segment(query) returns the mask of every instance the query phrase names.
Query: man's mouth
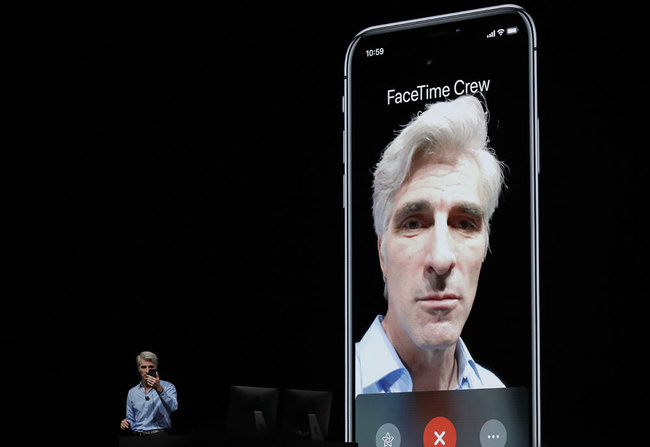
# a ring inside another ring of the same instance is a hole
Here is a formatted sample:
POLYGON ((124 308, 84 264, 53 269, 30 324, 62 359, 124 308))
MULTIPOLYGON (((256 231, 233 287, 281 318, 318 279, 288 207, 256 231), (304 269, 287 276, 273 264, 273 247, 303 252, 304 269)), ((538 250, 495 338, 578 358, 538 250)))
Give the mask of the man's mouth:
POLYGON ((417 302, 428 309, 437 310, 451 309, 457 305, 461 298, 460 296, 452 293, 438 293, 434 294, 430 294, 420 298, 416 299, 417 302))

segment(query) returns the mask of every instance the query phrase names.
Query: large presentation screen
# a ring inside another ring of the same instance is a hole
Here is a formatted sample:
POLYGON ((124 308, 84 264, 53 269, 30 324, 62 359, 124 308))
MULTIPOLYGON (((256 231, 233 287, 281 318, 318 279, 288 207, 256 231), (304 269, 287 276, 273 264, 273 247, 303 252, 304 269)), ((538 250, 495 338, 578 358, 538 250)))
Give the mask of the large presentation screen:
POLYGON ((536 445, 538 437, 537 387, 537 177, 538 165, 534 27, 531 18, 518 7, 499 7, 376 27, 361 32, 350 45, 346 61, 345 178, 348 438, 362 446, 436 445, 481 446, 522 445, 536 445))

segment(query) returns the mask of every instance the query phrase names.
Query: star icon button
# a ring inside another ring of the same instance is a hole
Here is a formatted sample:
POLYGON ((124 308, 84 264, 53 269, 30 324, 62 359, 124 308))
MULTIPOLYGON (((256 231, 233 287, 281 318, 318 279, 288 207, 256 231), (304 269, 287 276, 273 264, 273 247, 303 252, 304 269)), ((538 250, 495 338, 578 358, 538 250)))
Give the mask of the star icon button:
POLYGON ((393 447, 392 443, 394 439, 394 436, 391 435, 390 432, 387 432, 382 438, 383 443, 384 443, 383 447, 393 447))
POLYGON ((399 430, 394 424, 390 423, 386 423, 381 425, 377 431, 375 439, 376 443, 376 447, 400 447, 401 443, 401 435, 399 430))

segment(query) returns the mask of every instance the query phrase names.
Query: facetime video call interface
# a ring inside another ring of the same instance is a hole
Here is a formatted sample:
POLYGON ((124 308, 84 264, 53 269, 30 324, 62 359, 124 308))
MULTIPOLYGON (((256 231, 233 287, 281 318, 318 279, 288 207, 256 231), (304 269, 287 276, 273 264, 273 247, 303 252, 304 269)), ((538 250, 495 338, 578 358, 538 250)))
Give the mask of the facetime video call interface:
POLYGON ((438 445, 481 446, 526 445, 531 444, 531 403, 534 399, 535 286, 535 160, 532 152, 534 119, 530 61, 530 33, 525 20, 515 12, 383 33, 368 33, 359 39, 351 51, 348 62, 347 224, 349 247, 348 269, 352 319, 351 363, 354 367, 355 439, 361 446, 438 445))

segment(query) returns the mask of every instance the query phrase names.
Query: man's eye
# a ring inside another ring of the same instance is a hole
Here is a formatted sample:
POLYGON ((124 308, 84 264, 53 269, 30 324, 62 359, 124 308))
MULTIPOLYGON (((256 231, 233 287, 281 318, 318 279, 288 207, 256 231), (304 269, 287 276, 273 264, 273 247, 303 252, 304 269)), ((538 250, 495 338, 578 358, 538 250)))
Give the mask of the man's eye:
POLYGON ((405 226, 409 229, 416 229, 421 227, 420 222, 416 220, 410 220, 406 222, 405 226))
POLYGON ((476 231, 480 230, 480 223, 477 223, 475 220, 471 219, 458 219, 455 223, 455 227, 461 230, 466 231, 476 231))
POLYGON ((420 220, 416 219, 409 219, 405 221, 404 222, 402 226, 403 229, 409 231, 417 230, 423 227, 422 223, 420 220))

